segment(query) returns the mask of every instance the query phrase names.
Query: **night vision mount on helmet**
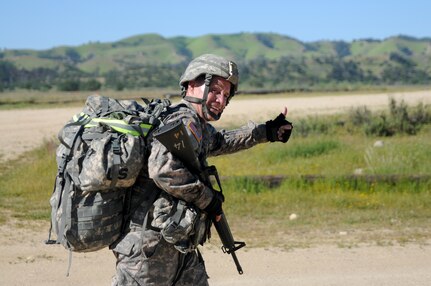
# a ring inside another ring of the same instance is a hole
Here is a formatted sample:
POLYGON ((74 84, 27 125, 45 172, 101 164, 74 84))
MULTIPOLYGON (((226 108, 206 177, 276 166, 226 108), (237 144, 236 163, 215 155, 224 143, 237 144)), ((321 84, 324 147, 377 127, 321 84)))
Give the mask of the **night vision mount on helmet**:
POLYGON ((205 54, 196 58, 190 62, 180 80, 180 85, 182 89, 182 95, 184 99, 190 102, 200 104, 202 105, 202 109, 206 118, 208 114, 213 118, 217 120, 220 118, 221 114, 217 115, 208 110, 206 103, 209 91, 209 87, 214 76, 218 76, 228 80, 231 84, 231 88, 227 103, 234 95, 238 88, 239 78, 238 69, 235 63, 220 56, 209 54, 205 54), (188 82, 197 78, 202 75, 205 76, 205 89, 202 99, 186 95, 187 86, 188 82))

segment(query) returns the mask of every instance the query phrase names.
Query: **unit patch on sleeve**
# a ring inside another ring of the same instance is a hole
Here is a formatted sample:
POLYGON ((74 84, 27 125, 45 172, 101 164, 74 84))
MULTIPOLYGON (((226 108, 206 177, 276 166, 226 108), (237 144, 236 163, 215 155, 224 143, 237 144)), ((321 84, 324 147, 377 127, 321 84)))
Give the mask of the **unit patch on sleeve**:
POLYGON ((187 126, 198 142, 199 144, 202 139, 202 135, 201 131, 198 130, 198 129, 192 121, 190 121, 187 126))

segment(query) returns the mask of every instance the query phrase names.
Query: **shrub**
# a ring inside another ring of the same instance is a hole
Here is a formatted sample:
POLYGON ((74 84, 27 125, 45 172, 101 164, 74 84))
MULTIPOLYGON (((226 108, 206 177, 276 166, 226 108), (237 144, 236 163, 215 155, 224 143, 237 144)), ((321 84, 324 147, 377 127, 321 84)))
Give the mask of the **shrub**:
POLYGON ((80 82, 79 89, 85 91, 95 91, 100 89, 102 85, 101 84, 99 81, 93 79, 89 79, 91 80, 85 81, 80 82))
POLYGON ((365 106, 355 108, 350 111, 348 118, 351 123, 355 126, 360 126, 366 124, 367 124, 371 121, 372 115, 371 111, 365 106))
POLYGON ((387 136, 392 136, 399 133, 403 134, 414 135, 426 124, 431 123, 431 115, 428 108, 421 103, 420 103, 415 107, 410 108, 404 101, 397 103, 395 99, 391 98, 389 102, 389 113, 383 112, 377 115, 373 115, 366 107, 363 107, 352 110, 349 116, 349 119, 352 125, 357 126, 362 126, 366 135, 387 136))
POLYGON ((67 80, 60 82, 57 86, 59 91, 79 91, 80 85, 80 84, 79 80, 67 80))
POLYGON ((387 119, 387 116, 384 114, 382 114, 378 116, 373 118, 369 122, 364 125, 364 128, 365 134, 369 135, 384 136, 392 136, 396 133, 396 129, 394 127, 394 123, 387 119))

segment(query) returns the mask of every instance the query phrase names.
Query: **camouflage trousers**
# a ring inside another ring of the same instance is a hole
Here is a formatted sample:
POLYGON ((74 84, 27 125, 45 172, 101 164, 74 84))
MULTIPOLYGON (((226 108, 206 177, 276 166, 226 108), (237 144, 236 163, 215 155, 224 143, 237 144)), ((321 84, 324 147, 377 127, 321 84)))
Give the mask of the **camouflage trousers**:
POLYGON ((140 230, 130 232, 112 249, 117 260, 116 267, 116 275, 112 281, 112 286, 137 285, 158 285, 156 286, 173 285, 179 286, 186 285, 195 286, 208 285, 208 278, 202 257, 196 251, 184 254, 175 249, 173 245, 166 242, 162 237, 160 232, 149 229, 142 234, 140 230))

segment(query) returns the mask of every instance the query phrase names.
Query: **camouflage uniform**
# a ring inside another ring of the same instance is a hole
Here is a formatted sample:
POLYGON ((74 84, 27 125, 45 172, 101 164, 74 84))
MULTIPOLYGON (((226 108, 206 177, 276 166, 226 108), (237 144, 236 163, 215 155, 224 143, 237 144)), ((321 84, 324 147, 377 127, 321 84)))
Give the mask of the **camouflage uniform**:
MULTIPOLYGON (((154 215, 157 209, 164 209, 164 203, 179 199, 194 207, 198 218, 209 221, 201 211, 209 204, 213 196, 213 191, 205 185, 193 174, 158 141, 154 140, 152 144, 152 149, 148 159, 148 165, 144 168, 134 193, 138 194, 154 182, 162 191, 161 199, 157 200, 149 213, 148 220, 142 234, 142 227, 144 220, 144 214, 137 209, 131 219, 129 233, 112 249, 117 258, 117 272, 112 285, 208 285, 206 272, 203 260, 196 248, 197 244, 205 242, 205 237, 200 237, 186 244, 183 237, 176 243, 168 243, 172 238, 164 238, 163 228, 167 218, 159 220, 158 215, 154 215)), ((207 157, 237 152, 267 141, 265 124, 258 125, 252 122, 242 128, 230 131, 218 131, 211 125, 201 119, 189 102, 183 100, 180 104, 172 108, 171 113, 164 119, 165 123, 181 119, 187 128, 189 135, 193 140, 196 154, 205 164, 207 157)), ((195 229, 190 234, 190 239, 195 234, 200 231, 195 229)), ((206 227, 211 225, 207 223, 199 225, 206 227)), ((138 195, 132 198, 137 201, 138 195)))

